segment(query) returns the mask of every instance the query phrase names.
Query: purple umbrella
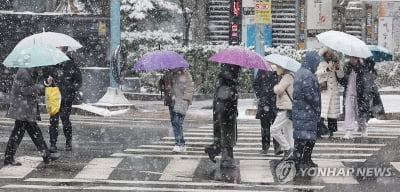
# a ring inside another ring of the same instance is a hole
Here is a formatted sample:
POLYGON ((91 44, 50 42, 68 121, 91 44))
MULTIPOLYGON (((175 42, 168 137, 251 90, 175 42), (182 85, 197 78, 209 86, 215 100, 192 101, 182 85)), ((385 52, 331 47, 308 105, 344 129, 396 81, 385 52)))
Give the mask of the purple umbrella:
POLYGON ((228 48, 220 51, 208 59, 211 61, 215 61, 215 62, 231 64, 240 66, 244 67, 255 68, 268 71, 269 70, 271 70, 271 68, 267 63, 262 56, 259 55, 259 54, 247 49, 241 48, 228 48))
POLYGON ((149 71, 163 69, 172 69, 182 67, 189 67, 188 63, 182 56, 177 53, 172 51, 158 50, 159 51, 155 51, 147 53, 140 58, 137 62, 134 67, 134 70, 142 70, 149 71))

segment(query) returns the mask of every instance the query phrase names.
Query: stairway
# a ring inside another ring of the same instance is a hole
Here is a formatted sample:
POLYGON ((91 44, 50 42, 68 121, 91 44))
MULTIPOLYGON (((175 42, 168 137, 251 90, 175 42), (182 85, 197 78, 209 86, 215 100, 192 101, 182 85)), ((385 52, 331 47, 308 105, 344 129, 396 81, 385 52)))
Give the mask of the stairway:
POLYGON ((272 26, 273 34, 272 32, 273 39, 272 44, 273 42, 273 47, 283 46, 287 46, 296 47, 296 24, 297 14, 296 10, 297 8, 297 4, 296 0, 272 0, 272 26))
POLYGON ((207 39, 210 43, 215 45, 218 44, 227 44, 229 41, 229 32, 230 10, 230 1, 228 0, 208 0, 207 10, 208 22, 208 26, 207 39))

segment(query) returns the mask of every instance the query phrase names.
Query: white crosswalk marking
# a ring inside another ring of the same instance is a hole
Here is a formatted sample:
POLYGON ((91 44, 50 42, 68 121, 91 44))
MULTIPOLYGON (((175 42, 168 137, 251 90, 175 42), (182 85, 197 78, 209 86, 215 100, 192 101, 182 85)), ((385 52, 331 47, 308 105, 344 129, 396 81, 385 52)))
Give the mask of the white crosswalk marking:
POLYGON ((165 181, 146 181, 124 180, 100 180, 78 179, 64 179, 42 178, 29 178, 24 181, 33 182, 58 183, 87 183, 95 181, 95 182, 102 183, 107 184, 105 183, 114 184, 132 184, 155 185, 169 185, 192 186, 197 186, 220 187, 248 187, 246 188, 255 187, 263 187, 278 188, 283 189, 281 188, 294 189, 323 189, 325 186, 313 185, 260 185, 256 184, 250 185, 242 184, 238 184, 210 181, 212 182, 187 182, 165 181))
POLYGON ((108 179, 108 178, 113 171, 115 167, 117 167, 119 163, 124 159, 120 158, 95 158, 84 167, 81 172, 77 173, 79 174, 74 177, 77 179, 108 179))
MULTIPOLYGON (((320 143, 317 141, 318 142, 314 145, 317 146, 337 146, 344 147, 348 146, 367 147, 383 147, 387 145, 383 143, 378 144, 362 143, 320 143)), ((261 147, 261 142, 256 140, 250 143, 248 142, 250 141, 244 142, 237 142, 237 145, 238 147, 243 146, 257 146, 261 147)), ((192 145, 203 145, 203 146, 211 144, 210 143, 210 141, 205 142, 203 141, 189 141, 191 142, 187 142, 189 146, 192 145)), ((154 144, 167 145, 171 146, 172 145, 176 142, 173 141, 161 141, 157 142, 154 142, 154 144)))
POLYGON ((0 169, 0 178, 10 178, 21 179, 28 175, 31 171, 35 170, 36 168, 43 160, 42 158, 38 157, 23 156, 21 157, 16 158, 16 162, 17 161, 23 164, 20 166, 7 166, 0 169))
MULTIPOLYGON (((334 156, 361 157, 367 157, 372 155, 373 154, 365 153, 348 153, 350 154, 344 153, 320 153, 314 152, 313 155, 313 157, 330 157, 334 156)), ((170 150, 164 149, 127 149, 126 152, 145 152, 170 153, 170 150)), ((235 152, 235 155, 241 156, 254 155, 259 155, 259 152, 235 152)), ((189 151, 186 153, 203 154, 205 153, 202 151, 189 151)))
MULTIPOLYGON (((115 157, 120 157, 141 158, 146 157, 163 158, 161 157, 167 158, 165 157, 172 158, 176 158, 189 159, 187 158, 194 159, 206 159, 209 157, 205 155, 195 155, 175 154, 139 154, 119 153, 115 153, 110 156, 115 157)), ((235 154, 234 158, 240 160, 281 160, 283 156, 272 156, 268 157, 262 156, 236 156, 235 154)), ((332 158, 312 158, 316 160, 326 161, 328 160, 332 161, 336 161, 343 162, 341 161, 348 162, 364 162, 367 160, 365 159, 346 159, 342 158, 338 159, 332 158)), ((216 157, 217 160, 221 157, 216 157)))
POLYGON ((391 162, 391 164, 396 170, 400 172, 400 162, 391 162))
MULTIPOLYGON (((358 184, 358 181, 351 176, 330 176, 322 175, 324 176, 320 177, 323 181, 324 183, 343 184, 358 184)), ((333 169, 329 169, 333 171, 333 170, 341 168, 345 168, 345 167, 342 162, 332 161, 315 161, 315 163, 317 163, 319 167, 318 168, 322 170, 324 169, 322 168, 335 168, 333 169)))
MULTIPOLYGON (((59 190, 82 190, 99 191, 97 190, 106 191, 148 191, 165 192, 169 192, 173 191, 178 192, 204 192, 205 189, 189 189, 175 188, 169 187, 170 188, 141 187, 133 187, 111 186, 59 186, 37 185, 13 185, 9 184, 11 185, 6 185, 0 188, 7 189, 36 189, 59 190)), ((219 189, 221 190, 215 189, 206 189, 206 191, 211 192, 243 192, 243 190, 229 190, 219 189)), ((282 192, 284 191, 278 190, 246 190, 246 192, 282 192)))
MULTIPOLYGON (((314 147, 313 151, 378 151, 381 149, 377 147, 370 148, 356 147, 337 147, 325 146, 321 146, 319 147, 314 147)), ((168 149, 172 148, 170 146, 154 145, 141 145, 138 147, 145 149, 145 150, 152 149, 168 149)), ((258 151, 258 149, 254 148, 245 147, 237 146, 239 147, 235 147, 234 150, 235 152, 246 151, 258 151)), ((204 149, 204 147, 185 147, 189 150, 193 150, 192 151, 198 150, 200 151, 204 149)), ((137 150, 138 149, 126 149, 125 152, 133 152, 137 150)), ((269 149, 269 152, 272 153, 273 151, 273 149, 269 149)))
POLYGON ((244 182, 267 183, 274 183, 274 181, 272 173, 270 167, 269 161, 259 160, 244 160, 240 161, 240 167, 241 181, 244 182))
POLYGON ((173 159, 164 170, 164 171, 159 180, 166 181, 192 181, 194 174, 194 173, 200 162, 200 160, 198 159, 173 159))
MULTIPOLYGON (((63 176, 40 178, 41 173, 47 173, 45 169, 57 169, 58 166, 43 169, 37 169, 33 174, 29 174, 35 170, 42 161, 41 157, 29 157, 37 160, 30 163, 24 162, 23 157, 17 160, 23 163, 24 169, 16 170, 20 167, 3 167, 0 171, 0 178, 25 178, 24 183, 9 183, 9 185, 0 186, 0 190, 15 190, 19 189, 32 190, 109 191, 171 191, 206 192, 281 191, 291 191, 295 189, 308 190, 321 190, 328 184, 358 185, 358 181, 352 176, 330 176, 312 177, 311 183, 304 185, 295 185, 291 183, 281 185, 276 181, 275 168, 282 156, 274 155, 272 146, 267 154, 261 154, 261 139, 258 121, 242 121, 239 125, 238 133, 239 137, 237 144, 234 148, 234 156, 239 165, 235 173, 241 183, 224 183, 222 169, 216 168, 220 165, 210 162, 204 151, 204 146, 211 144, 213 137, 212 125, 186 129, 184 133, 187 147, 187 153, 175 154, 171 152, 174 142, 174 137, 169 136, 152 143, 126 149, 121 152, 115 152, 108 158, 99 158, 89 159, 87 165, 81 169, 76 170, 67 177, 63 176), (129 179, 123 176, 130 175, 129 179), (119 178, 127 180, 114 180, 119 178), (65 182, 64 186, 58 185, 65 182), (121 162, 126 159, 123 164, 121 162)), ((369 137, 363 139, 343 140, 337 138, 343 136, 343 131, 336 132, 334 139, 318 139, 313 152, 313 160, 322 168, 344 168, 348 166, 364 162, 394 139, 400 137, 399 125, 387 126, 377 125, 370 126, 369 137)), ((120 120, 107 119, 101 120, 94 118, 82 119, 74 121, 80 124, 92 124, 92 122, 104 125, 118 123, 120 120)), ((392 166, 400 172, 400 162, 391 162, 392 166)), ((135 123, 147 122, 144 118, 142 122, 135 119, 135 123)), ((14 124, 11 120, 4 124, 14 124)), ((121 120, 126 124, 130 120, 121 120)), ((9 139, 0 137, 0 141, 9 139)), ((355 133, 354 136, 360 136, 360 133, 355 133)), ((217 162, 221 157, 217 155, 217 162)), ((44 124, 49 125, 45 120, 44 124)))

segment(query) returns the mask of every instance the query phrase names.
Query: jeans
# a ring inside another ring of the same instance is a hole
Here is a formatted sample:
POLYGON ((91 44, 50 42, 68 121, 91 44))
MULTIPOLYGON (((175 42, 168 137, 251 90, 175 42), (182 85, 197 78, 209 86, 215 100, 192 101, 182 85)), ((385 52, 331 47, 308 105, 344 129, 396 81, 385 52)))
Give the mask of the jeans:
POLYGON ((55 147, 57 142, 58 134, 59 119, 60 117, 62 122, 63 128, 63 132, 67 141, 67 142, 71 142, 72 138, 72 126, 70 120, 70 116, 72 108, 73 98, 65 98, 61 100, 61 107, 59 112, 53 116, 50 116, 50 125, 49 129, 50 141, 50 145, 55 147))
POLYGON ((173 128, 175 139, 175 145, 180 146, 186 145, 185 144, 185 142, 183 134, 183 123, 185 116, 185 115, 180 114, 173 111, 173 107, 169 107, 171 122, 173 128))

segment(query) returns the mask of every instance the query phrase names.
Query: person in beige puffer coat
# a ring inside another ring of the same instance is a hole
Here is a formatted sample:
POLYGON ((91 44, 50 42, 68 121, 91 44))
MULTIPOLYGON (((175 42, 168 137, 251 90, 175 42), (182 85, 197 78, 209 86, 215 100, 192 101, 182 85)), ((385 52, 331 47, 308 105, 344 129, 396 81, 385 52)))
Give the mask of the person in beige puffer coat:
POLYGON ((287 112, 292 110, 293 90, 294 75, 290 71, 283 68, 277 65, 277 73, 279 76, 279 83, 274 87, 274 91, 276 95, 276 105, 278 109, 278 113, 274 122, 270 129, 271 135, 280 145, 284 152, 284 159, 288 158, 293 155, 294 142, 293 137, 293 133, 292 120, 289 119, 287 112))
POLYGON ((321 118, 322 124, 326 119, 328 122, 328 128, 330 133, 330 137, 333 137, 333 132, 337 132, 337 120, 339 116, 340 112, 340 103, 339 86, 338 78, 343 78, 344 74, 343 70, 337 58, 334 54, 333 50, 327 47, 324 47, 319 50, 319 55, 324 59, 320 63, 316 72, 321 91, 321 118))

